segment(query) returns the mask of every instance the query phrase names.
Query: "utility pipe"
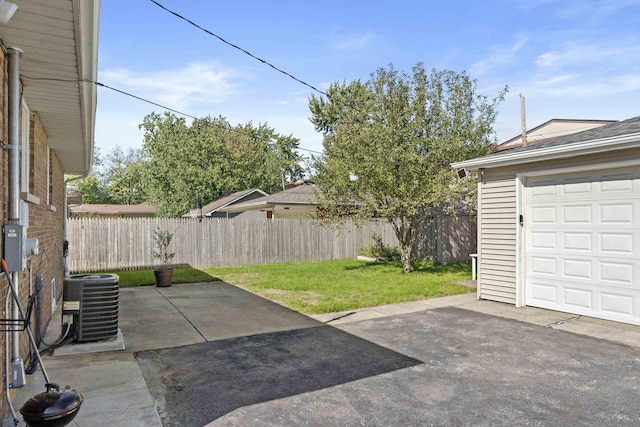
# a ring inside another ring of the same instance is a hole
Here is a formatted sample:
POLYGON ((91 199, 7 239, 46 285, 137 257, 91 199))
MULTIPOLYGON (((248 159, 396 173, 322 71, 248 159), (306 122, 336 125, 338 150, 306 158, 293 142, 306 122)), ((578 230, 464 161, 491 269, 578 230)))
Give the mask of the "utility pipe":
MULTIPOLYGON (((9 361, 9 332, 8 327, 5 331, 5 396, 14 421, 16 426, 18 425, 18 420, 17 415, 12 402, 10 392, 11 385, 11 381, 12 377, 10 373, 11 371, 11 367, 9 361)), ((9 313, 9 301, 13 301, 10 297, 11 292, 8 288, 5 298, 5 313, 9 313)))
MULTIPOLYGON (((20 145, 19 141, 20 119, 20 86, 19 59, 22 55, 23 50, 13 47, 7 48, 8 64, 8 146, 9 153, 8 164, 8 187, 9 197, 8 202, 9 224, 20 224, 20 155, 19 151, 20 145)), ((20 358, 19 347, 19 328, 16 327, 12 335, 12 354, 13 360, 20 358)), ((13 283, 15 292, 19 295, 19 272, 10 272, 13 283)), ((12 310, 13 319, 17 321, 20 319, 20 307, 14 299, 12 310)))
MULTIPOLYGON (((64 222, 63 223, 63 241, 68 241, 68 221, 69 217, 68 208, 68 203, 67 184, 74 181, 85 177, 87 175, 82 175, 71 178, 64 181, 64 186, 63 211, 64 222)), ((65 278, 69 277, 68 256, 64 256, 64 276, 65 278)))

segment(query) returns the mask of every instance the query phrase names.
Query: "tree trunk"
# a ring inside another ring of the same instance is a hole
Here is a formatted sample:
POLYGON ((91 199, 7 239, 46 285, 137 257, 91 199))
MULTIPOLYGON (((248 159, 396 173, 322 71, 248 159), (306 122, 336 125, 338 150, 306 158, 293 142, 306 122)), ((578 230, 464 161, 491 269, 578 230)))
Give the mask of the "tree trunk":
POLYGON ((410 264, 411 258, 411 246, 405 244, 401 244, 400 247, 401 259, 404 273, 409 273, 412 271, 411 262, 410 264))

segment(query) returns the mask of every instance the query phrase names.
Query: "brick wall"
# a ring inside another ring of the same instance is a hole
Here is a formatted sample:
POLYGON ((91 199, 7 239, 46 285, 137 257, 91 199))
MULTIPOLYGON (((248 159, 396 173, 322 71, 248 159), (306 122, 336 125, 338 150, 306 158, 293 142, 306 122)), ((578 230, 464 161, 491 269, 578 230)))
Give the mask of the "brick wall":
MULTIPOLYGON (((64 227, 64 174, 55 152, 49 150, 46 134, 40 122, 37 111, 32 111, 30 119, 30 192, 33 197, 29 197, 29 226, 26 237, 34 237, 39 239, 39 254, 32 257, 27 270, 19 275, 20 301, 25 312, 30 294, 35 294, 37 302, 33 309, 31 326, 37 340, 52 317, 52 302, 60 298, 64 277, 64 263, 62 251, 64 227), (36 277, 42 275, 44 287, 36 293, 36 277), (52 290, 52 280, 55 280, 55 295, 52 290)), ((7 142, 8 128, 7 63, 5 55, 0 50, 0 65, 2 72, 0 119, 0 140, 7 142)), ((0 152, 0 170, 2 193, 0 200, 0 218, 4 226, 8 221, 8 151, 3 149, 0 152)), ((20 355, 27 366, 31 360, 27 332, 20 332, 20 355)), ((5 368, 5 333, 0 331, 0 371, 3 375, 2 385, 4 388, 5 368)), ((8 415, 8 407, 3 389, 0 399, 1 417, 8 415)), ((4 298, 8 291, 8 282, 3 276, 0 280, 0 296, 4 298)), ((41 374, 37 373, 32 377, 27 377, 27 381, 40 381, 41 374)), ((50 327, 59 328, 59 319, 52 319, 50 327)), ((25 402, 13 402, 17 410, 25 402)))

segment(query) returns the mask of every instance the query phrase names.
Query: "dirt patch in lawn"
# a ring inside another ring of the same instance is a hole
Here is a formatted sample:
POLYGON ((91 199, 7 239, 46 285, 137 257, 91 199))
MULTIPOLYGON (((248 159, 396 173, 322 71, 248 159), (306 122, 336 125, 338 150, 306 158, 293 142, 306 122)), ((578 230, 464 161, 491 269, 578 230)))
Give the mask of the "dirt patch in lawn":
POLYGON ((277 301, 297 301, 306 304, 314 305, 319 303, 323 297, 323 295, 316 292, 308 291, 294 291, 275 289, 266 289, 260 291, 260 294, 265 297, 277 301))

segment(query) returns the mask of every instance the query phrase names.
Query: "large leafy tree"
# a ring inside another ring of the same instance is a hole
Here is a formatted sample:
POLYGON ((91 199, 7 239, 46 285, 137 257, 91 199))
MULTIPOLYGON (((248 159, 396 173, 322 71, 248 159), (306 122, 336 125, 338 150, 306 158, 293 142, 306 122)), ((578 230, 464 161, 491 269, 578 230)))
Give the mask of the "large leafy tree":
POLYGON ((126 152, 117 145, 106 157, 102 174, 105 188, 112 203, 117 204, 137 204, 145 201, 147 197, 146 182, 144 178, 143 172, 145 165, 145 160, 140 149, 129 148, 126 152))
POLYGON ((98 148, 94 148, 93 168, 89 175, 74 182, 82 194, 83 203, 98 204, 137 204, 146 200, 146 185, 141 173, 144 166, 141 150, 131 148, 126 152, 117 145, 106 156, 102 156, 98 148))
POLYGON ((140 127, 144 132, 143 150, 147 160, 145 175, 153 200, 157 203, 159 216, 180 216, 194 206, 199 197, 205 204, 219 196, 233 192, 256 187, 268 192, 281 190, 283 181, 294 180, 302 176, 301 158, 296 151, 300 141, 292 136, 281 136, 265 124, 256 126, 251 123, 232 127, 224 117, 206 117, 193 120, 191 124, 171 113, 152 113, 145 117, 140 127))
POLYGON ((391 66, 377 70, 367 82, 333 83, 328 90, 328 98, 310 97, 311 119, 317 130, 324 134, 324 156, 317 158, 314 166, 317 172, 315 180, 322 190, 320 211, 325 219, 338 220, 347 216, 357 221, 377 217, 386 219, 392 224, 399 242, 404 272, 411 272, 410 257, 422 228, 444 210, 454 211, 464 204, 472 205, 473 181, 459 181, 449 165, 453 162, 489 153, 495 148, 495 135, 492 129, 496 116, 496 106, 503 98, 506 88, 491 99, 477 93, 475 81, 465 74, 446 70, 426 72, 422 64, 417 64, 410 74, 397 71, 391 66))

